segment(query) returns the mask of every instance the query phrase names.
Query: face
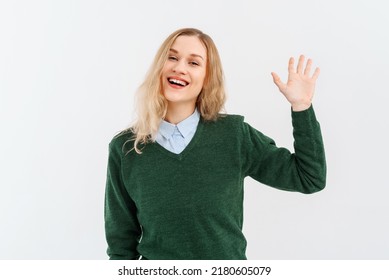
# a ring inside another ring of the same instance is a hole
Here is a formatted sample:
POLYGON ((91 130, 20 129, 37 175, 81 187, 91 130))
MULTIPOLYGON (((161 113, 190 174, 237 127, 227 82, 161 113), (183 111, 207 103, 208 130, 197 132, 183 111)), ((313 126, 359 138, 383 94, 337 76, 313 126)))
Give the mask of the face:
POLYGON ((189 105, 194 107, 198 96, 201 92, 206 74, 206 53, 207 55, 206 49, 202 42, 195 36, 178 36, 170 49, 167 61, 166 61, 162 71, 162 76, 164 95, 169 104, 182 104, 187 106, 189 105))

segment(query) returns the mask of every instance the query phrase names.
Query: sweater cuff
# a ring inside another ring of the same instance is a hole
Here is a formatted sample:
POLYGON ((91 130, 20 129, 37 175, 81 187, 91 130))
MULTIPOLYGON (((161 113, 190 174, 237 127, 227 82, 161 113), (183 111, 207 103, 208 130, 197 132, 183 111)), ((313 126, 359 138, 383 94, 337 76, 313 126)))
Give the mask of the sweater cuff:
POLYGON ((307 127, 307 123, 314 124, 318 123, 317 122, 316 116, 313 107, 312 103, 311 106, 307 109, 302 111, 298 111, 296 112, 291 109, 292 123, 294 128, 298 128, 299 127, 304 128, 302 127, 307 127))

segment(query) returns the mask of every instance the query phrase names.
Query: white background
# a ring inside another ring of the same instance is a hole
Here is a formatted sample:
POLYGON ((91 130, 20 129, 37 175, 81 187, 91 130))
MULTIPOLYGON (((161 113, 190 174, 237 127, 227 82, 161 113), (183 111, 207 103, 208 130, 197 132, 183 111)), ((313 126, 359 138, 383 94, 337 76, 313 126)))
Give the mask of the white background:
POLYGON ((133 94, 141 82, 160 44, 172 32, 181 27, 196 27, 210 35, 217 45, 223 62, 228 93, 227 112, 244 115, 250 124, 275 139, 278 145, 292 149, 293 141, 289 105, 273 83, 270 72, 275 70, 285 81, 289 57, 303 54, 312 58, 321 71, 317 84, 314 106, 321 125, 325 143, 328 168, 327 188, 323 191, 310 196, 271 189, 250 179, 246 179, 244 232, 248 240, 247 257, 251 259, 389 259, 388 122, 389 42, 387 28, 389 24, 386 1, 295 0, 269 1, 143 1, 97 1, 2 1, 0 5, 0 173, 0 259, 106 259, 103 217, 103 208, 108 144, 115 133, 129 125, 133 116, 133 94))

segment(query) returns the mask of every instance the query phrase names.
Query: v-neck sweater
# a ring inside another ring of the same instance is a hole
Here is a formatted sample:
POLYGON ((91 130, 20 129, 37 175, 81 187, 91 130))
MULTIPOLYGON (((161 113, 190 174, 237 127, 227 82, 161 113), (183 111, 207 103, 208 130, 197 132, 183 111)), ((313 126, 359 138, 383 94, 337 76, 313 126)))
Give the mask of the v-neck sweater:
POLYGON ((244 178, 248 176, 264 184, 281 190, 301 192, 306 194, 320 191, 325 187, 326 175, 326 165, 323 142, 319 124, 312 106, 307 110, 291 113, 292 117, 294 144, 294 154, 285 148, 277 147, 274 141, 245 122, 243 117, 238 115, 223 115, 216 121, 205 121, 201 119, 192 140, 180 154, 171 153, 156 142, 147 143, 138 155, 133 149, 132 133, 128 131, 123 132, 113 138, 109 145, 109 153, 105 200, 105 227, 108 246, 107 253, 110 259, 158 259, 246 259, 245 251, 247 243, 242 231, 243 215, 244 178))

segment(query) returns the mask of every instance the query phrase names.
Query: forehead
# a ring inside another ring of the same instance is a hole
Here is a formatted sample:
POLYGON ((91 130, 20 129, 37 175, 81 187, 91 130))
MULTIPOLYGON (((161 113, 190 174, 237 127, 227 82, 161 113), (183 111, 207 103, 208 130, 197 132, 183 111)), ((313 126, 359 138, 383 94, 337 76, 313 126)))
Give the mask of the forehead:
POLYGON ((178 37, 177 37, 172 46, 173 49, 184 55, 188 55, 193 54, 199 55, 205 58, 207 53, 206 48, 202 42, 198 37, 194 36, 189 36, 183 35, 178 37))

